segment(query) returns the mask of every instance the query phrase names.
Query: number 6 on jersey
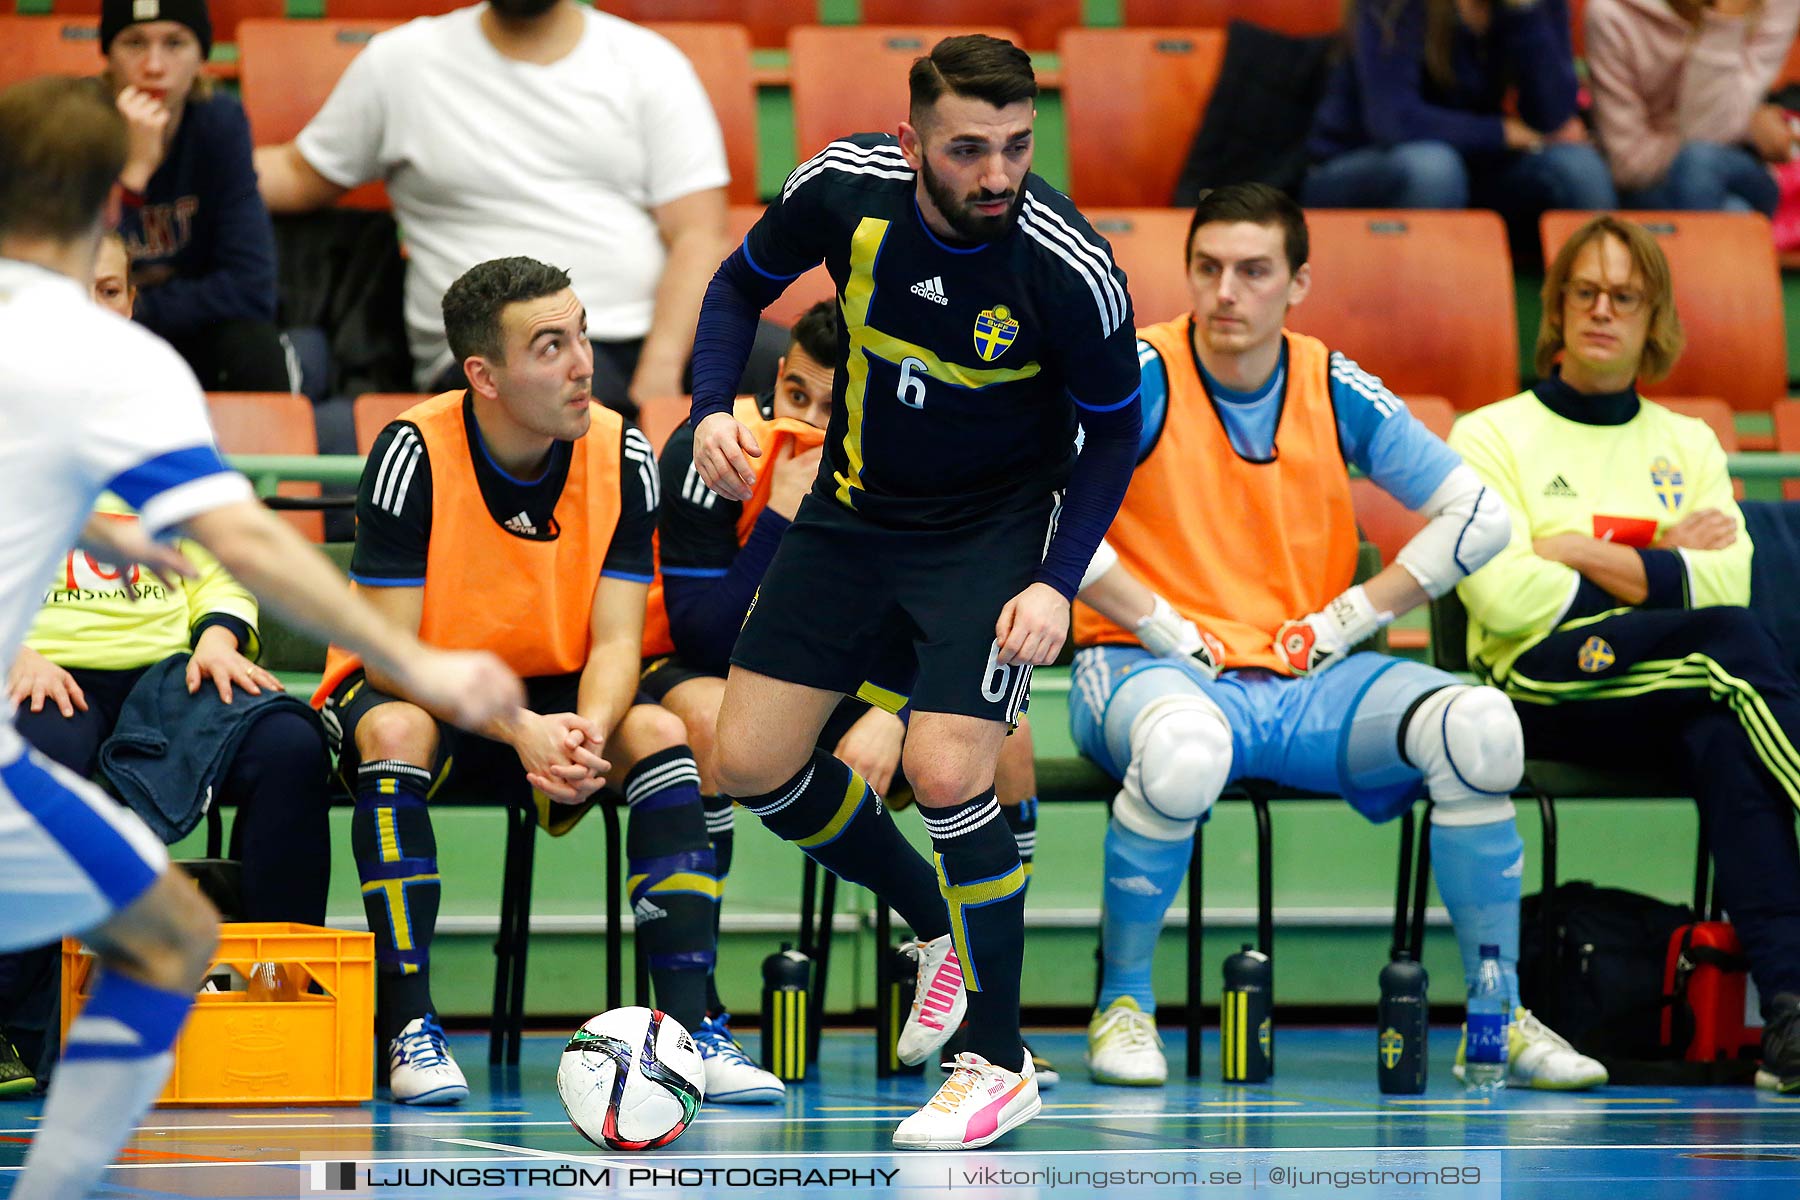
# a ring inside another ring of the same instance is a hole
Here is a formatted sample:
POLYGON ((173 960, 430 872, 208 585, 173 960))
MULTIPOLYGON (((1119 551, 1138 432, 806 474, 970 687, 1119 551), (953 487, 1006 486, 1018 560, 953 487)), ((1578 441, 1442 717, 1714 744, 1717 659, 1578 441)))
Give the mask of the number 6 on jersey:
POLYGON ((926 389, 924 376, 928 373, 928 365, 924 360, 910 356, 901 360, 896 395, 901 404, 914 409, 922 409, 925 403, 926 389))

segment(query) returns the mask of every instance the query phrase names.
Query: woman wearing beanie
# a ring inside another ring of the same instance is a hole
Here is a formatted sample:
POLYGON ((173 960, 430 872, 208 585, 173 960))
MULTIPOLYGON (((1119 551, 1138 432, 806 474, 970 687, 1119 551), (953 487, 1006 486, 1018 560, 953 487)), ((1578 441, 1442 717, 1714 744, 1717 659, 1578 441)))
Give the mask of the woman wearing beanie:
POLYGON ((234 98, 216 92, 200 72, 213 40, 206 0, 101 0, 100 44, 106 59, 105 78, 129 127, 129 152, 121 181, 124 203, 119 227, 130 251, 138 299, 135 319, 172 343, 193 368, 204 388, 215 391, 289 391, 287 360, 275 326, 276 282, 273 230, 252 169, 250 133, 243 110, 234 98))

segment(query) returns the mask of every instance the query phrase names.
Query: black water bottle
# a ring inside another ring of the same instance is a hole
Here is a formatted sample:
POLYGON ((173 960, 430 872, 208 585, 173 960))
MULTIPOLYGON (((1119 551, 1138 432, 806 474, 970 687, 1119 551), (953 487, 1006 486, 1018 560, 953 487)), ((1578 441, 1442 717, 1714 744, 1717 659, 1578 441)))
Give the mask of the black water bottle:
POLYGON ((788 943, 783 943, 780 950, 764 959, 762 966, 762 1066, 783 1081, 805 1081, 810 1025, 813 1017, 808 1008, 811 960, 788 943))
POLYGON ((1400 950, 1379 975, 1378 1046, 1377 1062, 1379 1090, 1387 1094, 1418 1094, 1425 1092, 1427 1079, 1428 1003, 1427 999, 1428 975, 1422 964, 1413 961, 1409 953, 1400 950))
POLYGON ((1228 957, 1223 967, 1224 985, 1221 1004, 1221 1033, 1223 1080, 1228 1083, 1255 1083, 1267 1080, 1273 1074, 1272 975, 1270 957, 1244 943, 1241 951, 1228 957))

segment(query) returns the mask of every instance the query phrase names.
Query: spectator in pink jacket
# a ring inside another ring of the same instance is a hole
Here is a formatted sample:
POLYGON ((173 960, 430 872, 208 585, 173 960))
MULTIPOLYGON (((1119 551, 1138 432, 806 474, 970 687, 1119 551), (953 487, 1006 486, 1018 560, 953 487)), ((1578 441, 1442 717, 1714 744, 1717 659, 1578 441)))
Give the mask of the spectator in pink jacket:
POLYGON ((1625 206, 1646 209, 1775 211, 1779 191, 1768 164, 1788 161, 1796 149, 1783 112, 1765 99, 1793 41, 1800 16, 1800 0, 1590 0, 1586 12, 1586 48, 1598 134, 1625 206))

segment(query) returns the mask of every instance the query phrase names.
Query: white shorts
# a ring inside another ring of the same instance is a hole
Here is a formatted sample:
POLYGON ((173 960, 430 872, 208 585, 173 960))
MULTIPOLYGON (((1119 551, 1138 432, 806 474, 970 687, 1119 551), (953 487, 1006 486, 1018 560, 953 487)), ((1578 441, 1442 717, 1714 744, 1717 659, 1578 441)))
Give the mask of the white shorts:
POLYGON ((96 786, 29 749, 13 727, 9 706, 0 722, 0 906, 7 915, 0 922, 0 952, 28 948, 92 929, 137 900, 170 865, 165 846, 136 816, 96 786))

